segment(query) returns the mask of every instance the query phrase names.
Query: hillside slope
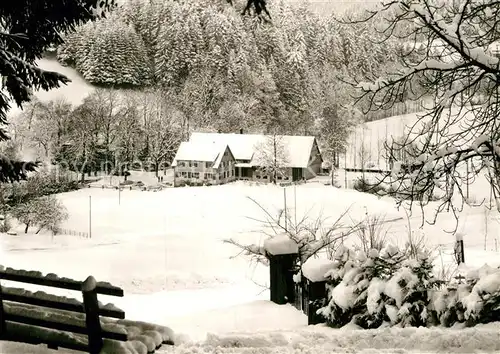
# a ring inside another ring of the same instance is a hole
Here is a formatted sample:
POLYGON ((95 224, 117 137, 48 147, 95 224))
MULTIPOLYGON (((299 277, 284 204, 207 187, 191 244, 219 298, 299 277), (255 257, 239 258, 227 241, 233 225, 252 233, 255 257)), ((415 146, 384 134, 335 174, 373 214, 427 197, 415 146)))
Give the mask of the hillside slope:
MULTIPOLYGON (((35 91, 34 96, 43 101, 48 101, 63 97, 65 99, 74 105, 79 105, 87 95, 94 90, 94 87, 88 83, 80 76, 76 70, 62 65, 55 59, 44 58, 37 61, 38 64, 41 69, 58 72, 68 77, 72 81, 66 85, 62 85, 60 88, 47 91, 41 90, 35 91)), ((20 113, 21 109, 14 104, 8 112, 8 117, 11 118, 20 113)))

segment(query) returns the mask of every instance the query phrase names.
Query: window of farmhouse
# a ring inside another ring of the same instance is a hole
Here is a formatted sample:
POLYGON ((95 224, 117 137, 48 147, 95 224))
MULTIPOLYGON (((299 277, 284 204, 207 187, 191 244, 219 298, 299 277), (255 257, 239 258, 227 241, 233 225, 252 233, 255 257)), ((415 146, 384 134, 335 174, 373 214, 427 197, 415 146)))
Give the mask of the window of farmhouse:
POLYGON ((198 179, 199 177, 199 172, 194 172, 192 173, 193 177, 194 178, 198 179))

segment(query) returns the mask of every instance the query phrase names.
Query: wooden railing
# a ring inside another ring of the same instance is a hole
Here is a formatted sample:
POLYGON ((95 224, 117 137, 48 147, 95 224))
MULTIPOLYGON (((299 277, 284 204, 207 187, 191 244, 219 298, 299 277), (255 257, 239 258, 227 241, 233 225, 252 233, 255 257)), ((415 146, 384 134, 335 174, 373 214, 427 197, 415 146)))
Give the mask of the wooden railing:
POLYGON ((97 283, 91 275, 83 282, 51 276, 44 276, 28 272, 23 273, 12 269, 0 271, 0 279, 10 281, 76 291, 81 291, 83 298, 83 303, 77 300, 45 293, 32 293, 23 289, 19 289, 0 286, 0 340, 13 341, 34 344, 47 344, 49 348, 54 349, 61 347, 96 354, 102 350, 104 338, 120 341, 127 341, 127 333, 102 328, 100 317, 108 317, 118 319, 124 319, 126 315, 123 311, 113 307, 101 306, 97 298, 98 294, 123 297, 124 293, 122 289, 106 283, 97 283), (72 340, 70 333, 86 336, 89 340, 85 341, 72 340), (69 332, 66 336, 57 331, 69 332))

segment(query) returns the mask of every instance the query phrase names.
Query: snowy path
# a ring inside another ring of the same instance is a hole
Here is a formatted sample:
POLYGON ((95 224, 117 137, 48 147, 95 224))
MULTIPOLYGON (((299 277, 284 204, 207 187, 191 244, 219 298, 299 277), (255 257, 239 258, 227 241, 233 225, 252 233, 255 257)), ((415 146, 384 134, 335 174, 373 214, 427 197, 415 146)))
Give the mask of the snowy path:
POLYGON ((277 331, 256 333, 240 334, 209 335, 205 341, 196 343, 184 344, 175 347, 165 348, 157 353, 305 353, 317 354, 328 353, 471 353, 486 352, 490 353, 500 351, 500 325, 497 323, 470 329, 410 328, 403 329, 399 328, 372 330, 358 330, 349 328, 337 330, 321 326, 311 326, 292 331, 277 331))
POLYGON ((209 335, 205 341, 197 343, 184 344, 171 348, 162 349, 161 353, 310 353, 444 353, 500 352, 500 340, 499 323, 470 329, 423 329, 411 328, 403 329, 399 328, 372 330, 341 329, 337 330, 319 326, 304 327, 294 331, 277 331, 257 333, 214 335, 209 335))
MULTIPOLYGON (((203 341, 187 342, 171 347, 166 345, 155 352, 161 354, 171 353, 186 354, 212 353, 217 354, 231 353, 250 354, 295 354, 340 354, 349 353, 378 354, 395 353, 402 354, 459 353, 500 353, 500 323, 493 323, 488 325, 465 329, 419 328, 392 328, 373 330, 360 330, 351 328, 333 329, 321 325, 315 326, 303 326, 293 330, 279 331, 269 331, 217 334, 209 334, 203 341)), ((0 353, 5 354, 24 352, 43 354, 48 354, 52 352, 43 346, 29 346, 20 344, 0 342, 0 353)), ((62 354, 76 353, 62 349, 58 352, 62 354)))

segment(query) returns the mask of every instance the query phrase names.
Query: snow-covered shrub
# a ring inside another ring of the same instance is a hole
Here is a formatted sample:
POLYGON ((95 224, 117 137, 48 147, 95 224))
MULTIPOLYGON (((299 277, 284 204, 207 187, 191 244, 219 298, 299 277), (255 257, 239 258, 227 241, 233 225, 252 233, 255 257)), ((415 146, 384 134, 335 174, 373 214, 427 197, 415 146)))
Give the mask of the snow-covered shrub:
POLYGON ((380 326, 383 322, 388 320, 384 306, 386 298, 384 294, 385 283, 396 270, 401 260, 402 255, 395 247, 389 246, 381 252, 374 249, 365 254, 361 250, 354 259, 350 256, 349 250, 343 249, 339 251, 339 257, 338 266, 327 274, 330 278, 328 304, 319 311, 326 319, 328 324, 333 327, 341 327, 352 321, 363 328, 375 328, 380 326))
POLYGON ((363 328, 377 328, 385 322, 390 322, 387 311, 387 306, 390 305, 390 300, 385 291, 387 282, 398 270, 404 258, 404 254, 397 248, 389 244, 379 252, 375 250, 370 250, 368 259, 361 265, 369 280, 369 284, 359 298, 359 306, 354 319, 356 324, 363 328))
POLYGON ((393 299, 395 307, 389 312, 395 315, 391 317, 391 324, 399 323, 403 326, 426 326, 430 320, 428 313, 428 307, 431 301, 430 290, 438 287, 442 283, 433 276, 433 268, 431 260, 427 257, 423 257, 419 259, 410 259, 405 261, 402 266, 391 278, 388 282, 385 291, 386 295, 393 299))
POLYGON ((326 273, 328 297, 326 306, 319 309, 318 312, 321 316, 325 318, 326 322, 329 326, 337 328, 349 323, 352 317, 350 310, 350 299, 347 299, 342 293, 339 299, 335 297, 341 290, 346 288, 345 284, 342 285, 343 280, 346 276, 346 274, 352 271, 356 266, 356 255, 352 250, 344 246, 340 246, 334 255, 334 264, 332 269, 326 273))
POLYGON ((485 265, 479 269, 467 271, 465 278, 465 282, 456 284, 450 283, 448 287, 430 292, 432 300, 429 306, 429 312, 435 319, 436 323, 448 327, 458 323, 466 323, 469 327, 479 323, 486 323, 498 320, 500 313, 500 269, 494 268, 485 265))
POLYGON ((461 298, 461 301, 465 309, 465 317, 467 325, 471 326, 480 323, 486 323, 496 321, 500 318, 500 269, 495 269, 488 266, 485 266, 477 271, 477 279, 469 294, 461 298))
POLYGON ((366 254, 359 251, 355 256, 352 251, 344 247, 339 248, 335 256, 333 267, 327 274, 328 298, 325 306, 317 312, 325 318, 329 326, 336 328, 352 323, 362 328, 377 328, 385 324, 403 326, 424 326, 439 325, 450 327, 457 323, 464 323, 469 326, 496 321, 500 318, 500 268, 483 267, 477 270, 468 272, 464 283, 457 277, 458 283, 449 283, 434 277, 432 261, 425 253, 416 258, 407 258, 408 253, 390 245, 380 251, 372 250, 366 254))
POLYGON ((439 325, 447 327, 450 327, 457 323, 463 323, 465 320, 465 309, 460 299, 470 294, 471 288, 469 284, 455 284, 457 285, 452 285, 438 289, 431 290, 429 293, 430 301, 428 308, 428 324, 433 325, 439 325))

